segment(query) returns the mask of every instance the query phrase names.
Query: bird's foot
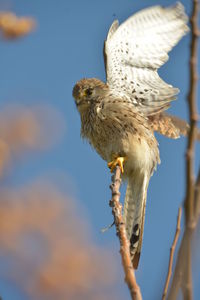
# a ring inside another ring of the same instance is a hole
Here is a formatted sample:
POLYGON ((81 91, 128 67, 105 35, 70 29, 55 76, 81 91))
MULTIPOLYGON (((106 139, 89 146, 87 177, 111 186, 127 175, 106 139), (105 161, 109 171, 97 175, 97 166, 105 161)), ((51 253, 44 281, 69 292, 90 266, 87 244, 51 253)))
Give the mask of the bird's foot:
POLYGON ((108 163, 108 167, 110 168, 111 173, 112 173, 117 165, 119 166, 122 174, 124 173, 124 163, 126 159, 126 157, 115 157, 117 158, 113 159, 114 160, 108 163))

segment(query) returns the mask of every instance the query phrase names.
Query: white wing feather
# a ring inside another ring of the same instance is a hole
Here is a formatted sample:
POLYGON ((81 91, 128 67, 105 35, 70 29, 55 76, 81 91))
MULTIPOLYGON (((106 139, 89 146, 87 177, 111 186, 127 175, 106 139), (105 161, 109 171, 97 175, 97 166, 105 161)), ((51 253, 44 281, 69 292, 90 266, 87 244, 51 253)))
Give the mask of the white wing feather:
POLYGON ((169 107, 169 103, 174 99, 179 90, 164 82, 157 73, 157 69, 168 60, 168 53, 188 31, 187 21, 188 19, 185 13, 182 4, 178 3, 175 6, 164 8, 160 6, 155 6, 141 11, 132 16, 119 26, 118 21, 114 21, 108 33, 104 49, 106 60, 107 83, 111 89, 122 96, 127 96, 132 99, 135 106, 139 106, 140 111, 147 115, 154 114, 169 107))

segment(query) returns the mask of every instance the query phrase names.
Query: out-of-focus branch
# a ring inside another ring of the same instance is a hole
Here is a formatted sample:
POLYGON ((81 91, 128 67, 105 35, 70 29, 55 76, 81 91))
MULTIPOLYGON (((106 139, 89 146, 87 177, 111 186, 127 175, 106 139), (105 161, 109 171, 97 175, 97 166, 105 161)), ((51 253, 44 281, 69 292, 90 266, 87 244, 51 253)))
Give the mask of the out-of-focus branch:
POLYGON ((180 227, 182 211, 182 209, 180 206, 178 213, 177 221, 177 225, 175 234, 173 243, 170 250, 170 255, 168 269, 168 273, 166 279, 164 290, 162 298, 162 300, 165 300, 166 298, 169 285, 170 280, 172 273, 172 269, 174 254, 176 247, 177 242, 180 234, 181 227, 180 227))
POLYGON ((188 242, 188 232, 186 228, 184 232, 184 233, 179 250, 175 269, 171 286, 167 300, 176 300, 181 284, 183 276, 183 271, 185 268, 185 264, 186 260, 185 253, 186 246, 188 242))
POLYGON ((120 245, 120 251, 122 262, 123 267, 125 275, 125 281, 127 284, 130 291, 131 296, 132 300, 142 300, 142 296, 140 291, 140 287, 138 285, 136 281, 135 275, 131 260, 130 253, 130 244, 128 239, 127 239, 125 226, 122 213, 122 206, 120 202, 120 193, 119 191, 121 183, 121 171, 119 166, 118 165, 115 169, 114 175, 112 177, 112 183, 110 187, 112 192, 112 198, 110 202, 110 206, 112 207, 112 213, 114 217, 114 220, 118 237, 119 237, 120 245))
POLYGON ((200 168, 199 171, 195 186, 195 190, 194 205, 194 212, 195 216, 194 214, 195 226, 196 226, 200 216, 200 168))
POLYGON ((195 198, 195 192, 194 169, 193 171, 194 163, 194 156, 195 134, 197 130, 198 112, 197 114, 196 99, 197 82, 198 78, 197 71, 198 37, 198 0, 193 0, 193 9, 191 19, 190 18, 192 36, 191 38, 190 71, 190 86, 188 98, 188 104, 190 120, 190 126, 186 156, 186 197, 184 205, 185 205, 185 217, 187 237, 186 241, 185 250, 185 266, 183 274, 183 278, 181 286, 182 288, 184 299, 193 299, 192 281, 191 258, 191 244, 193 232, 197 223, 195 220, 194 208, 195 198))
POLYGON ((197 50, 198 36, 198 0, 193 0, 193 10, 190 22, 191 24, 191 29, 192 35, 191 39, 191 43, 190 72, 190 86, 188 98, 188 104, 190 120, 190 128, 188 136, 188 142, 186 156, 186 191, 185 208, 186 226, 193 226, 192 224, 194 220, 194 184, 195 186, 194 177, 194 173, 193 169, 194 161, 194 155, 195 133, 197 131, 197 127, 198 115, 196 105, 196 92, 198 76, 197 75, 197 54, 198 48, 197 50))
POLYGON ((191 259, 191 244, 193 233, 197 225, 200 213, 200 171, 195 183, 193 167, 194 165, 194 154, 195 134, 197 131, 197 125, 198 115, 196 105, 197 74, 197 56, 198 28, 198 0, 193 0, 193 9, 191 19, 190 18, 192 37, 191 36, 190 59, 190 87, 188 97, 188 104, 190 120, 190 128, 188 136, 188 142, 186 156, 186 196, 184 205, 185 219, 185 228, 183 237, 179 251, 176 265, 172 283, 168 299, 173 300, 177 299, 177 297, 180 287, 182 290, 184 299, 191 300, 193 297, 192 282, 191 259))
POLYGON ((0 30, 4 38, 9 39, 15 39, 24 36, 28 34, 34 30, 36 26, 36 23, 34 19, 29 17, 18 17, 14 14, 10 12, 0 12, 0 30))

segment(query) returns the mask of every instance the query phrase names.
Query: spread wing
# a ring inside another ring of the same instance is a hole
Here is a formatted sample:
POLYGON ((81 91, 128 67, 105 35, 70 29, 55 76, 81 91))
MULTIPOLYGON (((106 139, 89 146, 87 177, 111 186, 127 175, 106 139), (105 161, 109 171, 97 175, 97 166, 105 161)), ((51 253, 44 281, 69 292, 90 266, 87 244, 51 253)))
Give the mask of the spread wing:
POLYGON ((118 20, 114 21, 108 33, 107 39, 104 45, 104 51, 107 80, 109 87, 119 95, 129 97, 134 105, 138 107, 141 112, 147 115, 152 115, 168 108, 171 101, 175 99, 175 95, 180 91, 162 80, 157 73, 157 69, 165 63, 168 59, 168 53, 188 31, 187 21, 188 19, 185 13, 182 4, 178 2, 175 6, 164 8, 160 6, 155 6, 141 11, 132 16, 119 26, 118 20))

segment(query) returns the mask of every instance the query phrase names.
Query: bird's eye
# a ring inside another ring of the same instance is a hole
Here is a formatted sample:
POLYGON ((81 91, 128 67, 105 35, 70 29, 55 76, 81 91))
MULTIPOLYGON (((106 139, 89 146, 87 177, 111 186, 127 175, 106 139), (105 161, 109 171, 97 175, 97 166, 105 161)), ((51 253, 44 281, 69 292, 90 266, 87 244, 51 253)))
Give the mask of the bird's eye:
POLYGON ((88 96, 92 95, 92 88, 89 88, 85 90, 86 97, 87 96, 88 96))

